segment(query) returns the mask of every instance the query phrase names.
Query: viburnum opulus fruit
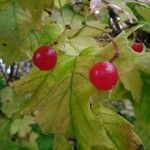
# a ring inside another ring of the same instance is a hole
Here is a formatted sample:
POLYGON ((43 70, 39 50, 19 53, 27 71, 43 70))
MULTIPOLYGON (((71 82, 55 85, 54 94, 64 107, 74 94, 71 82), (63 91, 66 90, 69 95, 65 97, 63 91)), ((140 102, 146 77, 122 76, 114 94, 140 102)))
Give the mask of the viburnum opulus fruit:
POLYGON ((140 53, 144 50, 144 46, 143 43, 140 43, 136 42, 131 46, 134 51, 140 53))
POLYGON ((55 51, 52 47, 48 46, 43 46, 39 47, 34 53, 33 56, 32 60, 33 58, 33 62, 35 65, 36 66, 41 70, 46 71, 53 69, 56 64, 57 60, 57 55, 55 51))
POLYGON ((102 62, 98 62, 90 69, 89 74, 90 80, 91 82, 97 89, 102 90, 109 90, 113 88, 116 84, 118 80, 118 71, 116 67, 110 62, 106 61, 102 62))

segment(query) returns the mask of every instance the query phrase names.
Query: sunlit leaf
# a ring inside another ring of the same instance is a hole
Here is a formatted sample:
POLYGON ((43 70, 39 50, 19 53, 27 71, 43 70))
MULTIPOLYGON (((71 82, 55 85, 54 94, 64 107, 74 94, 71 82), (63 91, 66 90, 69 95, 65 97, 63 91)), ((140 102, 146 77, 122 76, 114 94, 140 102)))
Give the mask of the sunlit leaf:
POLYGON ((142 85, 141 99, 139 103, 137 104, 136 109, 137 121, 135 123, 136 130, 139 135, 141 138, 144 144, 145 150, 148 150, 150 146, 149 141, 148 143, 150 136, 149 128, 150 120, 149 118, 150 112, 149 108, 150 104, 150 98, 149 100, 150 94, 150 75, 143 72, 142 74, 143 86, 142 85))
POLYGON ((150 15, 149 17, 150 9, 150 5, 144 4, 145 3, 132 2, 128 2, 127 4, 131 9, 140 21, 150 21, 150 15))
POLYGON ((99 18, 93 14, 89 14, 90 1, 86 0, 77 2, 68 0, 25 0, 0 0, 0 55, 7 64, 27 58, 31 59, 34 51, 41 45, 50 45, 56 50, 58 60, 56 66, 51 70, 46 72, 40 70, 34 66, 30 73, 17 81, 11 83, 0 91, 0 112, 2 115, 0 117, 0 149, 9 150, 30 150, 48 150, 52 149, 57 150, 69 150, 73 149, 88 150, 138 150, 144 148, 142 143, 133 130, 133 126, 119 115, 113 111, 112 106, 105 104, 104 101, 115 100, 122 100, 127 99, 133 101, 137 106, 135 107, 137 120, 135 123, 136 131, 141 137, 146 149, 149 149, 148 139, 149 141, 149 134, 148 130, 150 122, 149 115, 150 115, 149 106, 149 93, 150 55, 147 48, 143 53, 137 53, 132 50, 130 45, 132 36, 131 35, 140 28, 149 31, 149 5, 136 2, 130 2, 118 0, 106 1, 110 3, 108 4, 120 18, 119 24, 128 19, 131 21, 132 19, 136 20, 138 24, 121 32, 113 41, 109 36, 104 33, 108 31, 111 36, 111 31, 108 27, 109 12, 107 7, 101 10, 99 18), (112 62, 118 70, 119 76, 119 80, 116 86, 110 91, 99 91, 92 85, 89 79, 89 70, 93 64, 99 61, 110 61, 113 57, 116 51, 116 46, 119 50, 119 57, 112 62))
POLYGON ((54 23, 50 24, 45 24, 43 28, 45 28, 42 30, 44 30, 41 36, 41 40, 40 38, 42 44, 49 44, 53 42, 55 41, 53 40, 56 40, 63 31, 63 29, 61 25, 54 23))
POLYGON ((140 99, 141 92, 142 88, 142 82, 140 74, 138 70, 131 70, 131 71, 126 74, 125 74, 121 76, 121 80, 123 84, 127 90, 131 91, 133 98, 134 99, 137 101, 141 100, 140 99))
MULTIPOLYGON (((107 58, 101 58, 100 51, 102 50, 89 48, 85 50, 77 57, 73 57, 65 55, 58 57, 58 63, 53 71, 47 72, 38 71, 37 69, 33 69, 29 76, 23 78, 19 81, 14 84, 15 91, 20 95, 25 96, 30 94, 29 101, 23 108, 20 112, 16 113, 16 117, 21 114, 34 113, 36 120, 45 132, 49 133, 50 132, 58 134, 63 134, 67 136, 73 137, 77 142, 77 147, 81 149, 89 149, 93 147, 101 149, 115 149, 116 147, 113 140, 109 136, 106 131, 102 122, 103 118, 104 117, 100 118, 95 115, 90 108, 90 100, 91 96, 95 93, 95 89, 89 81, 88 77, 88 73, 89 69, 93 63, 101 59, 102 60, 107 58)), ((120 138, 116 138, 115 140, 121 143, 124 143, 124 149, 131 147, 131 149, 135 149, 141 143, 138 139, 131 131, 131 127, 129 130, 125 130, 124 134, 119 136, 126 137, 125 141, 120 140, 120 138), (131 141, 134 139, 136 144, 131 141), (131 136, 131 138, 128 137, 131 136)), ((121 119, 119 122, 128 126, 128 123, 121 119)), ((117 115, 113 119, 117 122, 117 115)), ((115 127, 111 127, 107 130, 111 130, 115 127)), ((126 39, 122 38, 123 42, 126 39)), ((110 48, 113 52, 111 45, 110 48)), ((123 59, 126 55, 123 56, 122 57, 123 59)), ((117 41, 118 45, 120 43, 117 41)), ((131 55, 127 55, 129 57, 131 55)))
POLYGON ((98 102, 97 101, 95 105, 93 102, 93 111, 97 114, 100 119, 103 118, 102 121, 103 126, 108 137, 112 142, 111 144, 114 146, 112 146, 113 148, 111 149, 120 149, 124 150, 129 149, 135 149, 135 150, 139 148, 141 144, 140 145, 138 137, 134 134, 133 130, 133 126, 126 121, 117 114, 111 110, 105 107, 99 102, 98 102), (98 103, 99 103, 99 105, 96 104, 98 103), (127 140, 130 139, 130 141, 127 140))
POLYGON ((24 9, 29 10, 32 15, 33 20, 37 22, 40 22, 41 21, 41 17, 44 10, 44 9, 49 8, 51 8, 53 5, 53 0, 25 0, 27 1, 21 0, 17 0, 21 5, 24 9))
POLYGON ((54 5, 59 8, 61 9, 63 7, 71 0, 54 0, 54 5))

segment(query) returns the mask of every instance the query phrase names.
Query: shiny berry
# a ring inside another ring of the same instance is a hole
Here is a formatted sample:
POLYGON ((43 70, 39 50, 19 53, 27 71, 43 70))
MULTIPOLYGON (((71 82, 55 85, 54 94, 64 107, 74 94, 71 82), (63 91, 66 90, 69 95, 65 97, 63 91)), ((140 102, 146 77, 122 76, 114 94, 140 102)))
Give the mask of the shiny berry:
POLYGON ((138 43, 136 42, 131 46, 134 51, 140 53, 143 51, 144 47, 145 46, 141 43, 138 43))
POLYGON ((118 80, 118 70, 116 68, 112 63, 106 61, 104 62, 97 62, 90 70, 89 75, 91 83, 98 89, 101 90, 109 90, 113 88, 116 84, 118 80))
POLYGON ((34 52, 33 57, 34 58, 32 58, 35 65, 36 66, 41 70, 46 71, 50 70, 56 65, 57 59, 57 55, 55 51, 52 47, 48 46, 42 46, 40 47, 34 52))

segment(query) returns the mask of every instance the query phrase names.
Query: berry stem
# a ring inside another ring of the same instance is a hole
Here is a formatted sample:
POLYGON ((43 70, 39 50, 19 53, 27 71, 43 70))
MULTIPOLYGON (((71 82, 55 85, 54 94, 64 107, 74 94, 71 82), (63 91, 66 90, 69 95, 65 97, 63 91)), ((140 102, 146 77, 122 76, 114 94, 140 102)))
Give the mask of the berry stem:
POLYGON ((116 60, 118 57, 119 59, 120 51, 120 50, 118 46, 115 42, 113 38, 114 37, 111 37, 109 33, 108 33, 103 29, 89 25, 86 25, 86 27, 91 28, 102 31, 103 32, 108 36, 112 43, 115 49, 115 51, 114 55, 110 60, 110 62, 112 62, 116 60))
POLYGON ((72 39, 79 35, 86 26, 86 22, 82 22, 82 25, 84 25, 80 28, 79 29, 75 34, 70 37, 67 38, 72 39))
POLYGON ((68 30, 70 30, 72 28, 68 25, 66 25, 64 30, 57 38, 54 42, 49 45, 50 46, 57 45, 60 40, 63 39, 63 38, 68 30))
POLYGON ((86 26, 82 26, 73 36, 67 38, 72 39, 75 37, 79 35, 84 28, 86 26))

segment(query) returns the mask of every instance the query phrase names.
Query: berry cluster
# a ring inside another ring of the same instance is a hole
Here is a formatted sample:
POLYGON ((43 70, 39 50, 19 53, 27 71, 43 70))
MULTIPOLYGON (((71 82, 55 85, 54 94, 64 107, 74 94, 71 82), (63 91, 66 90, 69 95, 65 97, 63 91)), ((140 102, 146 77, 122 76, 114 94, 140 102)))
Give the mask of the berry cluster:
MULTIPOLYGON (((118 71, 116 67, 110 62, 106 61, 101 61, 103 62, 98 62, 92 66, 92 67, 89 72, 89 77, 91 82, 97 89, 102 90, 111 90, 117 83, 119 77, 118 75, 118 71)), ((33 57, 33 61, 35 65, 36 66, 41 70, 45 71, 52 70, 55 66, 57 62, 57 55, 55 51, 52 47, 48 46, 41 46, 34 52, 33 57)), ((143 51, 144 47, 142 43, 134 43, 131 47, 134 51, 140 53, 143 51)))

